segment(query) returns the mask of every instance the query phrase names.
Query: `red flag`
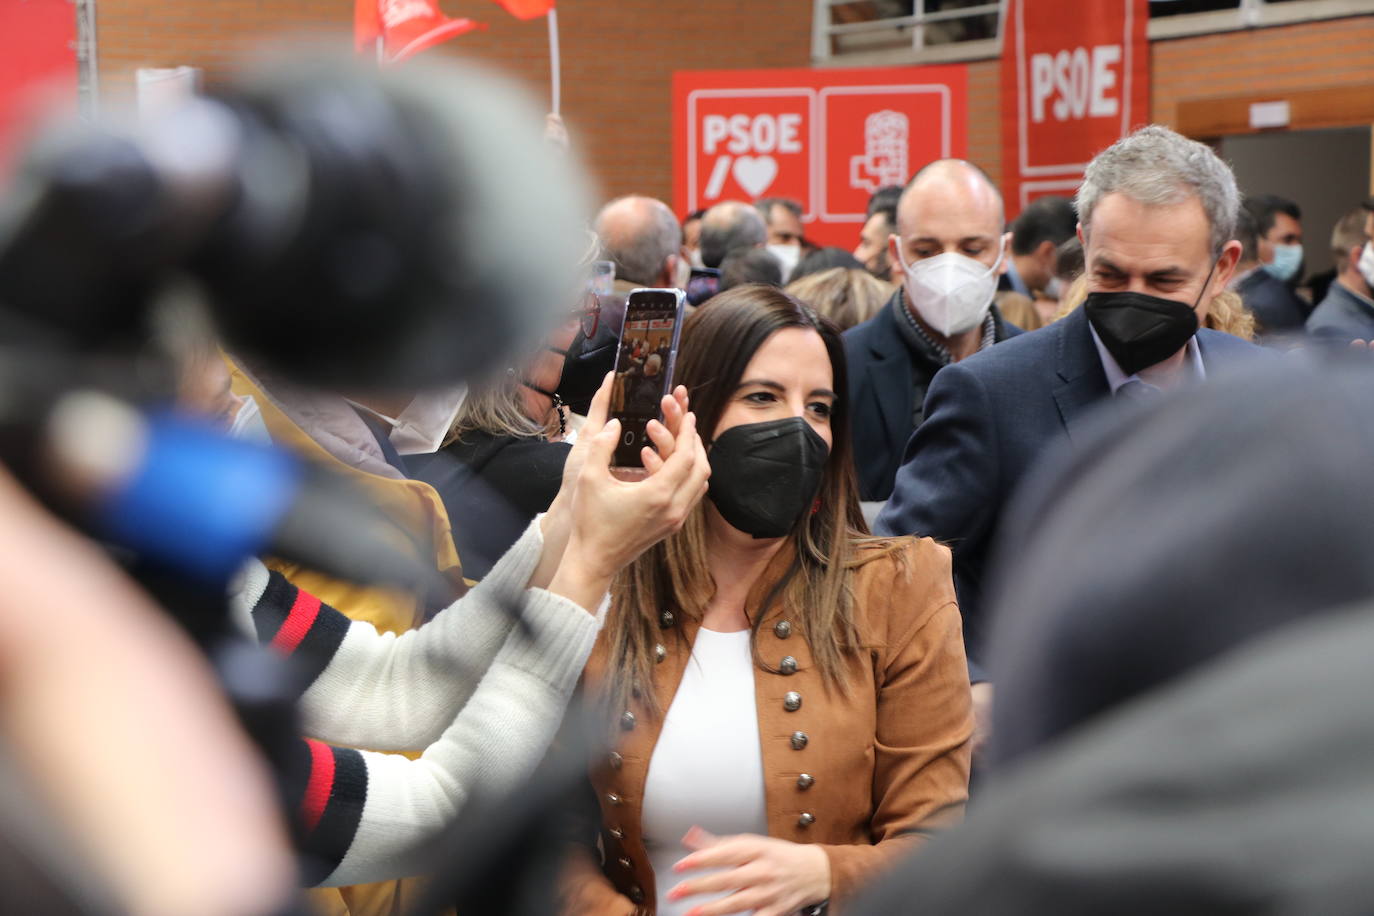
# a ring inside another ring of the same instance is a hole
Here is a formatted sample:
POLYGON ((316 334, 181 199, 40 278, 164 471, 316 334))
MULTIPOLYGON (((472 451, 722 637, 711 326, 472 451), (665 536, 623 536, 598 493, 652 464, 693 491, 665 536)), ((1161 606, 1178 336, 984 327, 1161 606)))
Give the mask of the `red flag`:
POLYGON ((444 41, 473 30, 485 28, 484 24, 466 18, 452 19, 438 10, 436 0, 355 0, 355 48, 361 52, 374 48, 379 37, 383 42, 383 61, 389 63, 398 62, 444 41))
POLYGON ((555 7, 555 0, 493 0, 518 19, 529 20, 544 16, 555 7))
POLYGON ((360 53, 374 48, 376 42, 381 36, 380 9, 380 0, 355 0, 355 50, 360 53))

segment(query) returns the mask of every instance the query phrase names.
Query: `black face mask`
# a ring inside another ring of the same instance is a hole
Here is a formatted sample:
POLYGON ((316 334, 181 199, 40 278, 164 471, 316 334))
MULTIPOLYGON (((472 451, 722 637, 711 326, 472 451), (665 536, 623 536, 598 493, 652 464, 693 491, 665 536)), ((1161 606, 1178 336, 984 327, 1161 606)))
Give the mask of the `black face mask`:
POLYGON ((566 353, 564 365, 556 392, 569 409, 584 415, 588 412, 591 401, 607 373, 614 369, 618 346, 619 316, 624 311, 617 313, 608 300, 612 297, 602 297, 603 312, 595 334, 590 340, 579 330, 566 353))
MULTIPOLYGON (((1131 375, 1156 364, 1178 352, 1196 332, 1199 326, 1195 304, 1134 292, 1093 292, 1088 294, 1083 307, 1088 320, 1102 342, 1124 373, 1131 375)), ((1215 268, 1213 264, 1197 300, 1205 293, 1215 268)))
POLYGON ((732 526, 757 538, 776 538, 788 534, 813 503, 820 485, 829 450, 824 440, 802 418, 790 417, 786 419, 734 426, 716 438, 708 454, 711 471, 708 495, 725 520, 732 526))

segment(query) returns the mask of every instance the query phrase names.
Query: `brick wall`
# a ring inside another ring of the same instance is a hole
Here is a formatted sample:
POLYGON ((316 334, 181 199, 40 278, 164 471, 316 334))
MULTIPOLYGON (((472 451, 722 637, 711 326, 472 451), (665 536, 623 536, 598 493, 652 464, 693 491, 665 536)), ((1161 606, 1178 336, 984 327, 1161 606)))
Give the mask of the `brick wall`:
MULTIPOLYGON (((811 0, 559 0, 563 61, 563 108, 575 141, 592 167, 606 196, 634 191, 671 199, 670 84, 673 70, 791 67, 809 64, 811 0)), ((1374 83, 1374 15, 1272 28, 1152 42, 1152 118, 1173 125, 1179 101, 1374 83)), ((222 72, 240 45, 285 29, 351 28, 352 4, 349 0, 197 0, 173 4, 160 0, 98 0, 102 91, 109 97, 129 92, 135 67, 189 64, 203 67, 212 78, 222 72)), ((459 51, 497 62, 546 98, 548 90, 547 32, 543 21, 518 22, 489 2, 447 0, 444 11, 489 22, 489 31, 459 38, 442 49, 443 54, 459 51)), ((986 60, 969 63, 969 156, 1001 181, 1000 61, 986 60)))
POLYGON ((1360 85, 1374 87, 1374 17, 1369 15, 1257 30, 1216 34, 1152 42, 1152 120, 1173 125, 1179 101, 1360 85))
MULTIPOLYGON (((796 67, 809 65, 811 0, 559 0, 563 111, 575 142, 592 168, 606 197, 636 191, 671 201, 671 75, 674 70, 796 67)), ((343 0, 97 0, 101 90, 108 97, 130 94, 135 67, 187 64, 204 68, 210 80, 221 74, 241 45, 285 29, 351 28, 353 3, 343 0)), ((448 16, 468 16, 490 24, 487 32, 465 35, 441 47, 444 54, 459 51, 495 62, 547 99, 549 89, 547 29, 543 20, 519 22, 493 3, 449 0, 441 4, 448 16)))

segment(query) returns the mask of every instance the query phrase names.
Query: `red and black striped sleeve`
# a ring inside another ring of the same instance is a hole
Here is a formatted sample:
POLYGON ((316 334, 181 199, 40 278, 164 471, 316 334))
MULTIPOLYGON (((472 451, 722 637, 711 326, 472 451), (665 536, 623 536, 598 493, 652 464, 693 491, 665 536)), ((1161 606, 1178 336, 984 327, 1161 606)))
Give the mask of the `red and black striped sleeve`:
POLYGON ((314 681, 330 662, 347 633, 350 623, 348 618, 313 595, 293 585, 279 572, 271 571, 263 595, 251 611, 259 642, 292 657, 305 676, 303 689, 314 681))
POLYGON ((297 837, 297 848, 302 853, 306 883, 315 885, 326 879, 339 865, 353 843, 364 810, 368 786, 368 774, 362 754, 356 750, 331 746, 313 739, 300 739, 293 747, 286 770, 285 787, 297 837))

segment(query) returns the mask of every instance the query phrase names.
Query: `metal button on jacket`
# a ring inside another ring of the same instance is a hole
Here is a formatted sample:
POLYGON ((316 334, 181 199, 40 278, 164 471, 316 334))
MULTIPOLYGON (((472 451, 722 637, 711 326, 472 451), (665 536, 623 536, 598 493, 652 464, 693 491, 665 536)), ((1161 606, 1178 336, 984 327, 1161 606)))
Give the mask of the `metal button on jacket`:
POLYGON ((612 769, 619 770, 623 763, 623 758, 618 752, 611 752, 609 755, 609 763, 612 769))
POLYGON ((804 790, 808 789, 815 783, 815 779, 811 774, 803 773, 798 776, 797 785, 799 789, 804 790))
POLYGON ((803 812, 798 819, 798 825, 803 828, 808 827, 815 822, 815 816, 808 812, 803 812))
POLYGON ((626 731, 633 730, 636 724, 636 719, 634 715, 631 711, 627 710, 622 715, 620 721, 621 728, 626 731))
POLYGON ((807 746, 809 739, 806 733, 799 731, 795 731, 791 737, 791 745, 794 750, 802 750, 807 746))
POLYGON ((663 644, 656 644, 654 650, 656 663, 662 663, 666 658, 667 653, 666 648, 663 644))
POLYGON ((799 692, 793 691, 789 691, 785 696, 783 700, 783 707, 788 712, 794 712, 800 709, 802 704, 802 698, 799 692))
POLYGON ((620 867, 626 870, 632 870, 633 864, 631 860, 625 857, 622 857, 617 860, 620 867))
POLYGON ((646 897, 642 888, 636 885, 631 887, 629 892, 629 896, 633 903, 639 904, 643 902, 646 897))
POLYGON ((620 806, 623 801, 621 797, 614 793, 608 793, 606 796, 606 800, 608 804, 614 807, 620 806))
POLYGON ((663 611, 660 615, 660 627, 664 629, 672 627, 675 621, 675 615, 670 611, 663 611))
POLYGON ((791 675, 797 672, 798 666, 797 660, 792 656, 789 655, 782 658, 779 667, 780 673, 787 675, 791 675))
POLYGON ((624 834, 623 830, 617 827, 609 828, 608 833, 615 839, 619 841, 624 839, 624 834))
POLYGON ((790 622, 783 620, 776 623, 773 629, 777 638, 782 639, 786 639, 790 637, 792 630, 790 622))

